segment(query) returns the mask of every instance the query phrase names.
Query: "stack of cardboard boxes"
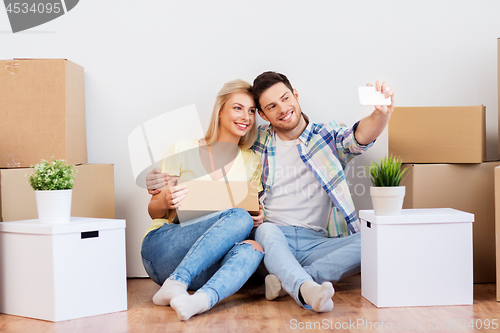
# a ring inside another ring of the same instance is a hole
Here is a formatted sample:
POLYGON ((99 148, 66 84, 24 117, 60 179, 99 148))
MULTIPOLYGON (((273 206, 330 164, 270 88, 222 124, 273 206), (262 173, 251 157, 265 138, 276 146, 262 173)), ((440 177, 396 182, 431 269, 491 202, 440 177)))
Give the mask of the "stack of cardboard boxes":
MULTIPOLYGON (((396 108, 389 124, 389 153, 402 157, 411 172, 402 184, 407 187, 404 208, 428 208, 449 207, 472 213, 476 216, 473 225, 473 247, 474 283, 497 282, 497 300, 500 301, 500 237, 496 235, 500 232, 500 161, 485 161, 485 109, 481 106, 473 107, 427 108, 396 108)), ((497 41, 498 49, 498 92, 499 132, 500 130, 500 37, 497 41)), ((500 154, 500 135, 499 137, 499 156, 500 154)))
POLYGON ((462 107, 396 107, 389 124, 389 154, 401 157, 410 172, 401 185, 407 186, 403 208, 452 208, 474 214, 475 218, 473 225, 473 247, 474 283, 494 282, 496 277, 495 262, 495 233, 494 168, 500 165, 500 161, 486 162, 486 141, 485 106, 464 106, 462 107))
POLYGON ((77 171, 73 190, 72 209, 71 215, 82 217, 115 218, 114 187, 114 169, 112 164, 87 164, 84 68, 66 59, 15 59, 0 62, 0 222, 30 219, 37 219, 37 214, 35 194, 25 175, 33 172, 32 166, 44 159, 50 161, 53 157, 57 159, 65 159, 68 163, 76 165, 77 171))

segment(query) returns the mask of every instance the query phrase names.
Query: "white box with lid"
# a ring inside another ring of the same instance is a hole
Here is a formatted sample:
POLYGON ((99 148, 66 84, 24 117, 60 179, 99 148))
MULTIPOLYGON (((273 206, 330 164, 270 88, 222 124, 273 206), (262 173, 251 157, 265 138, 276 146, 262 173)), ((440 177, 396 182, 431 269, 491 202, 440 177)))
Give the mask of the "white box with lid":
POLYGON ((53 321, 61 321, 127 310, 126 260, 125 255, 125 220, 105 219, 72 217, 68 224, 41 224, 36 220, 29 220, 0 223, 0 312, 15 315, 53 321))
POLYGON ((435 209, 404 209, 399 216, 376 216, 372 210, 363 210, 359 212, 361 223, 361 295, 378 307, 428 306, 447 305, 464 305, 473 303, 472 223, 475 215, 448 208, 439 208, 435 209))

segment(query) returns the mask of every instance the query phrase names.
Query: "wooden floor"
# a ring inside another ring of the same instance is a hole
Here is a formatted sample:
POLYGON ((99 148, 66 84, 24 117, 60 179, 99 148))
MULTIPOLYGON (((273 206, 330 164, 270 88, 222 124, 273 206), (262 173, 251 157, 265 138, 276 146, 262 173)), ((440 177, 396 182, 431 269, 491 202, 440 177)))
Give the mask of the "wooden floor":
POLYGON ((500 331, 500 322, 500 304, 496 300, 496 284, 474 284, 474 304, 470 306, 453 306, 390 308, 379 309, 361 296, 360 283, 360 274, 335 285, 336 292, 334 296, 335 307, 332 312, 321 314, 300 308, 289 295, 271 303, 264 298, 259 281, 251 281, 236 294, 220 303, 206 313, 192 318, 187 322, 180 322, 172 308, 155 306, 151 300, 158 287, 149 279, 128 279, 128 311, 56 323, 0 314, 0 332, 30 332, 64 333, 93 332, 99 333, 118 332, 289 332, 307 331, 324 332, 474 332, 479 330, 468 325, 490 327, 486 331, 500 331))

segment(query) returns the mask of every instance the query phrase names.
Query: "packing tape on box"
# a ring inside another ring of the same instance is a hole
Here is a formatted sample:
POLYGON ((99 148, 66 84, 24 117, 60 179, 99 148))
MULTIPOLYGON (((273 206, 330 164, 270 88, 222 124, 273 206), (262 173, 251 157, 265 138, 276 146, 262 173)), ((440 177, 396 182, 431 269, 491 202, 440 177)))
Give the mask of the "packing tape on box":
POLYGON ((9 168, 16 168, 20 167, 20 160, 14 154, 10 154, 8 155, 9 159, 9 163, 8 161, 7 166, 9 168))
POLYGON ((6 64, 5 67, 6 71, 10 74, 13 74, 18 73, 19 62, 18 59, 15 58, 11 60, 6 60, 6 64))

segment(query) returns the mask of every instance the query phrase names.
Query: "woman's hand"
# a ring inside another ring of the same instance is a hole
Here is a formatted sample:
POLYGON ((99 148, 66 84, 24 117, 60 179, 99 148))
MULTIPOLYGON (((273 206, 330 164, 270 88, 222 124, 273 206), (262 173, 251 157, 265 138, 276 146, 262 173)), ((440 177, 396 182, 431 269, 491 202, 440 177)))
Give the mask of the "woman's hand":
POLYGON ((174 209, 178 207, 179 207, 180 203, 184 198, 189 190, 187 189, 187 185, 179 185, 177 186, 167 186, 165 190, 164 189, 165 194, 163 199, 168 210, 174 209))
POLYGON ((252 216, 252 218, 254 222, 254 228, 256 228, 262 224, 264 220, 265 217, 264 212, 262 208, 262 205, 259 204, 259 212, 257 216, 252 216))

